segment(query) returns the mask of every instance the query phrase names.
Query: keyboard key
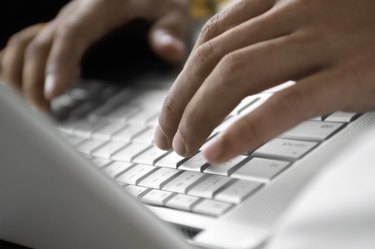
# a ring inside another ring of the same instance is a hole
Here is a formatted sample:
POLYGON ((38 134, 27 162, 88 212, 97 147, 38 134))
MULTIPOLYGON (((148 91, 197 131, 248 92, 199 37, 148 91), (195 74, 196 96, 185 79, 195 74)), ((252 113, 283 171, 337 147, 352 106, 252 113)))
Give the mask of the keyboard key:
POLYGON ((261 98, 255 95, 256 96, 250 96, 243 99, 240 103, 231 113, 231 115, 236 115, 240 114, 243 110, 249 107, 254 104, 259 100, 261 98))
POLYGON ((208 165, 208 164, 202 152, 198 152, 198 153, 186 161, 178 167, 178 169, 202 172, 208 165))
POLYGON ((113 162, 106 167, 103 170, 106 174, 113 178, 114 178, 125 171, 126 170, 132 167, 135 164, 123 162, 113 162))
POLYGON ((186 211, 191 211, 193 206, 201 199, 199 198, 194 196, 190 196, 182 194, 178 194, 174 196, 169 200, 167 201, 166 206, 171 208, 178 209, 186 211))
POLYGON ((253 153, 253 156, 266 157, 270 157, 278 159, 295 160, 300 158, 316 146, 319 143, 313 142, 301 141, 285 139, 277 139, 272 140, 261 147, 253 153))
POLYGON ((176 169, 168 168, 160 168, 155 172, 153 173, 138 184, 141 186, 143 186, 156 189, 160 189, 171 179, 177 175, 183 171, 181 171, 176 169))
POLYGON ((138 163, 154 165, 158 160, 167 154, 171 152, 162 150, 155 146, 152 146, 152 147, 143 152, 133 160, 134 162, 138 163))
POLYGON ((144 187, 134 186, 130 185, 126 187, 125 186, 125 190, 130 194, 136 197, 140 198, 148 192, 149 192, 149 189, 148 189, 144 187))
POLYGON ((193 207, 193 212, 206 215, 212 216, 216 217, 221 215, 231 208, 232 204, 221 202, 218 201, 205 199, 206 200, 203 200, 193 207))
POLYGON ((91 161, 92 161, 94 165, 99 166, 97 167, 101 168, 107 165, 112 162, 111 160, 99 158, 92 158, 91 161))
POLYGON ((149 192, 142 197, 141 201, 148 204, 152 205, 161 206, 165 206, 165 205, 169 198, 173 196, 173 193, 165 191, 160 190, 156 190, 154 189, 149 192))
POLYGON ((250 157, 244 156, 238 156, 222 164, 218 165, 211 165, 206 169, 203 171, 206 173, 216 174, 221 175, 228 176, 231 174, 239 167, 243 164, 245 159, 246 160, 250 157))
POLYGON ((92 155, 96 157, 105 158, 109 159, 115 153, 127 145, 129 144, 125 142, 117 142, 111 141, 109 142, 97 149, 92 152, 92 155))
POLYGON ((348 123, 352 121, 357 117, 359 116, 359 114, 351 112, 342 112, 338 111, 340 112, 336 112, 328 116, 325 120, 325 121, 334 122, 348 123))
POLYGON ((117 141, 131 141, 133 138, 147 129, 148 128, 144 126, 131 124, 132 125, 128 125, 124 128, 118 132, 113 135, 112 138, 117 141))
POLYGON ((79 144, 76 148, 79 152, 86 154, 91 154, 92 152, 93 151, 101 146, 107 142, 100 140, 85 140, 85 141, 79 144))
POLYGON ((133 137, 132 141, 137 143, 152 144, 153 144, 154 140, 154 128, 146 128, 146 129, 139 133, 135 136, 133 137))
POLYGON ((241 167, 235 172, 230 177, 245 179, 246 180, 254 180, 267 182, 274 178, 277 175, 287 167, 291 164, 285 161, 281 161, 268 159, 258 158, 254 158, 248 162, 241 167))
POLYGON ((81 121, 77 123, 77 125, 73 128, 72 133, 73 135, 85 138, 90 138, 94 130, 98 129, 99 128, 104 124, 102 123, 91 123, 87 121, 81 121))
POLYGON ((122 106, 121 106, 116 109, 108 114, 107 117, 108 120, 113 122, 124 122, 139 111, 139 107, 135 106, 124 105, 122 106))
POLYGON ((113 160, 117 160, 121 161, 130 162, 141 153, 150 147, 150 145, 141 144, 135 143, 131 143, 119 151, 115 153, 112 157, 113 160))
POLYGON ((231 181, 232 180, 228 177, 221 176, 215 175, 210 175, 207 177, 201 182, 190 190, 188 193, 190 195, 206 198, 213 198, 213 197, 217 192, 231 181))
POLYGON ((179 175, 170 182, 163 187, 162 189, 168 191, 179 193, 187 193, 195 184, 199 183, 199 181, 203 179, 204 175, 203 173, 197 172, 190 172, 186 171, 179 175))
POLYGON ((129 120, 130 123, 141 124, 146 124, 152 119, 158 116, 159 112, 159 110, 152 109, 148 108, 141 108, 136 114, 132 116, 129 120))
POLYGON ((136 165, 119 176, 118 176, 116 180, 120 182, 132 185, 137 185, 145 178, 150 174, 157 169, 156 167, 148 165, 144 165, 138 164, 140 165, 136 165))
POLYGON ((109 140, 113 135, 121 130, 125 127, 125 124, 121 123, 113 122, 111 122, 94 131, 92 135, 92 137, 96 139, 109 140))
POLYGON ((156 166, 163 167, 176 168, 179 166, 189 158, 182 157, 177 154, 178 153, 172 152, 171 153, 163 157, 155 163, 156 166))
POLYGON ((343 127, 343 124, 339 123, 318 121, 305 121, 281 135, 282 138, 296 139, 316 141, 324 141, 342 127, 343 127))
POLYGON ((75 146, 76 146, 83 142, 85 139, 81 137, 71 136, 67 136, 69 137, 65 138, 70 145, 75 146))
POLYGON ((258 182, 248 181, 242 180, 238 180, 233 183, 224 189, 215 196, 215 199, 221 201, 237 204, 241 202, 251 194, 253 193, 262 186, 262 184, 258 182))

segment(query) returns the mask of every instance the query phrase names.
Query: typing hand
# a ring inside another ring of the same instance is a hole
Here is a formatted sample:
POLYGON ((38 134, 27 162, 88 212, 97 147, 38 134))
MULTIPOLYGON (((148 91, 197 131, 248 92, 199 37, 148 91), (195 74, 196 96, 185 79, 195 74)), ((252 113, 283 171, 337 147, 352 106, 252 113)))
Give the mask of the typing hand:
POLYGON ((137 18, 142 18, 154 22, 149 34, 149 43, 153 50, 164 59, 170 62, 175 62, 183 59, 185 51, 184 37, 186 34, 189 23, 188 8, 188 0, 136 0, 132 1, 116 0, 75 0, 66 5, 55 19, 48 23, 35 25, 25 29, 14 35, 9 41, 5 49, 0 53, 1 67, 1 78, 10 85, 19 90, 28 101, 44 112, 49 110, 49 102, 55 97, 61 94, 68 88, 79 73, 80 61, 89 46, 113 30, 137 18))
POLYGON ((242 0, 229 9, 213 17, 204 27, 196 45, 185 66, 172 87, 164 104, 155 136, 156 143, 160 148, 167 149, 174 148, 180 155, 189 156, 196 152, 212 131, 244 97, 254 94, 289 80, 295 80, 296 84, 274 95, 260 107, 240 119, 222 133, 204 152, 207 159, 213 163, 221 163, 241 153, 253 150, 272 138, 305 119, 339 110, 344 111, 362 112, 375 108, 375 16, 375 2, 370 0, 359 1, 345 0, 283 0, 279 1, 249 0, 242 0))

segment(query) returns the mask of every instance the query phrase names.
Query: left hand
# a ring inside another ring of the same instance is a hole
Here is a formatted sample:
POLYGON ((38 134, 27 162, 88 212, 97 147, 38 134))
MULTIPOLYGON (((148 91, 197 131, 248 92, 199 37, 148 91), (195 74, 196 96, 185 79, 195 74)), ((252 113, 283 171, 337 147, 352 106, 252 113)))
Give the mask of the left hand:
POLYGON ((214 16, 205 26, 191 55, 172 88, 164 104, 155 137, 156 144, 163 149, 174 148, 180 155, 191 156, 198 150, 212 131, 244 97, 254 94, 289 80, 294 80, 297 84, 275 94, 259 108, 243 117, 222 133, 205 151, 206 158, 212 163, 221 163, 239 154, 254 150, 269 140, 306 119, 339 110, 343 111, 362 112, 375 108, 375 48, 375 2, 371 0, 354 1, 346 0, 242 0, 227 10, 214 16))

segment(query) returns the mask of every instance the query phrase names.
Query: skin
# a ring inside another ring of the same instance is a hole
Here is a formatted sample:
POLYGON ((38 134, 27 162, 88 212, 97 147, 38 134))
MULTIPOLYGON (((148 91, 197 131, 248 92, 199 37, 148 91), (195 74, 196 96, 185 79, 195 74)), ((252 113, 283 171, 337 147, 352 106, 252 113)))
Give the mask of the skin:
POLYGON ((186 49, 184 41, 189 27, 188 0, 75 0, 66 5, 54 20, 48 23, 35 25, 27 28, 12 36, 6 46, 0 53, 0 76, 2 80, 19 91, 27 100, 41 111, 48 111, 50 101, 64 92, 72 83, 79 73, 80 69, 80 62, 86 50, 95 42, 117 28, 136 18, 142 18, 153 22, 149 35, 149 42, 152 49, 162 58, 172 63, 182 60, 185 56, 186 49))
POLYGON ((242 0, 227 10, 214 16, 204 27, 196 45, 182 71, 171 88, 163 106, 155 136, 155 142, 162 149, 173 149, 182 156, 191 156, 197 151, 214 129, 244 97, 254 94, 289 80, 294 80, 296 84, 275 94, 260 107, 240 119, 220 134, 212 144, 205 149, 204 154, 208 161, 217 165, 242 153, 254 150, 269 140, 306 119, 335 111, 364 112, 374 109, 375 105, 375 15, 375 2, 370 0, 242 0))

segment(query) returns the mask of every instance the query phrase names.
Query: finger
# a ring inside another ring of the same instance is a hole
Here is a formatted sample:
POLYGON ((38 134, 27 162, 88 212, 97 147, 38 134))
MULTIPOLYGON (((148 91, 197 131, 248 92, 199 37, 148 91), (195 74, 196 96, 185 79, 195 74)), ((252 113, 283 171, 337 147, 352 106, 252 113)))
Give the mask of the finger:
POLYGON ((269 140, 306 119, 327 113, 340 109, 341 103, 335 100, 340 99, 341 92, 337 90, 340 85, 340 76, 333 71, 327 71, 323 73, 319 73, 305 79, 301 80, 295 85, 277 93, 273 96, 261 106, 252 112, 248 114, 235 123, 220 135, 206 150, 204 154, 208 161, 212 163, 220 163, 234 157, 239 154, 254 150, 269 140))
POLYGON ((25 51, 28 45, 31 41, 36 35, 44 26, 44 24, 37 24, 39 25, 34 25, 12 36, 3 52, 3 57, 1 60, 1 74, 4 81, 11 86, 18 90, 21 90, 22 80, 22 73, 24 57, 25 51))
POLYGON ((44 112, 49 111, 49 103, 45 99, 43 93, 43 89, 45 74, 46 63, 51 46, 53 37, 53 29, 49 24, 33 39, 27 47, 25 53, 23 70, 22 71, 22 91, 25 98, 39 110, 44 112))
POLYGON ((184 112, 179 125, 177 133, 173 141, 173 147, 177 152, 185 156, 189 156, 195 153, 209 136, 214 128, 225 118, 244 97, 254 94, 289 80, 294 80, 305 76, 315 71, 318 66, 321 62, 321 58, 319 58, 311 47, 302 44, 292 36, 286 36, 275 39, 250 46, 231 53, 224 57, 205 81, 191 100, 184 112))
POLYGON ((169 93, 163 106, 159 121, 159 127, 156 132, 155 141, 158 146, 164 149, 170 149, 172 145, 172 139, 175 134, 182 115, 188 103, 205 79, 223 57, 231 52, 244 47, 281 36, 294 30, 294 24, 285 19, 285 14, 278 14, 274 14, 265 15, 260 18, 251 20, 232 29, 199 47, 189 58, 184 68, 176 80, 169 93))
POLYGON ((114 29, 125 23, 134 16, 128 10, 124 12, 120 5, 119 8, 113 8, 113 6, 108 6, 104 1, 94 6, 83 4, 77 6, 77 12, 65 18, 66 20, 59 25, 55 34, 50 54, 48 58, 46 73, 46 84, 44 88, 44 97, 49 101, 55 97, 61 95, 72 83, 79 73, 79 67, 81 59, 89 46, 114 29))
POLYGON ((186 53, 186 37, 188 30, 190 20, 187 14, 179 11, 175 11, 170 13, 163 17, 155 23, 150 31, 149 39, 152 49, 162 58, 169 62, 173 63, 177 62, 181 60, 185 57, 186 53))
POLYGON ((239 1, 227 9, 214 15, 204 26, 201 31, 193 50, 194 50, 204 43, 208 41, 230 29, 238 25, 262 14, 266 12, 274 6, 275 2, 274 0, 245 0, 243 1, 239 1))

